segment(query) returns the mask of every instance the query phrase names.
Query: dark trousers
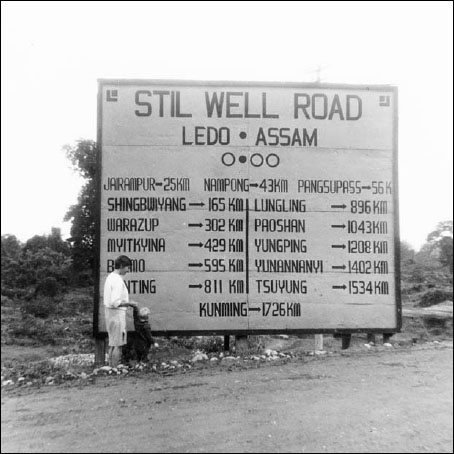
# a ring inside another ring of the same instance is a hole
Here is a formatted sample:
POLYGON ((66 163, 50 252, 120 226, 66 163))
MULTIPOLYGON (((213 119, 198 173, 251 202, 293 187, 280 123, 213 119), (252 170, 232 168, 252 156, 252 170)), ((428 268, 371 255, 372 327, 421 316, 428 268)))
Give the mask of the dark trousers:
POLYGON ((148 354, 151 347, 151 343, 142 338, 139 333, 133 332, 128 334, 128 340, 127 344, 123 349, 123 360, 126 362, 133 360, 141 361, 144 362, 148 360, 148 354))

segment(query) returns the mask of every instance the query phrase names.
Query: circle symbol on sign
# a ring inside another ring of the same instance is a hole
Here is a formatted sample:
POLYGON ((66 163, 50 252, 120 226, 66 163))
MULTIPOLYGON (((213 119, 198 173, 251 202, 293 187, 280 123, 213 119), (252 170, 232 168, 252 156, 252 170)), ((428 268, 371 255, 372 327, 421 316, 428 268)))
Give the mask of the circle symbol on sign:
POLYGON ((232 166, 235 162, 235 157, 232 153, 228 152, 226 153, 224 153, 221 158, 222 162, 225 166, 232 166))
POLYGON ((272 153, 267 156, 266 161, 268 165, 268 166, 273 168, 278 166, 280 162, 280 160, 279 158, 276 154, 272 153))
POLYGON ((264 160, 263 156, 257 153, 255 153, 250 157, 251 165, 255 167, 259 167, 263 164, 264 160))

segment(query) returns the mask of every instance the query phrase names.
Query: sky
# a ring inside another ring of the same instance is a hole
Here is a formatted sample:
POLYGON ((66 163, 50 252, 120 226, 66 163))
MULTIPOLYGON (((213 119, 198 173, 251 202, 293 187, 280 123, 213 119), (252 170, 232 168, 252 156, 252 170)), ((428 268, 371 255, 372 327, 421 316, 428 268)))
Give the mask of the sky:
POLYGON ((90 2, 32 2, 2 1, 1 6, 1 129, 1 235, 13 234, 23 242, 35 235, 50 234, 52 226, 61 228, 63 237, 68 237, 70 225, 62 221, 69 207, 76 202, 83 180, 72 170, 63 150, 64 144, 74 145, 78 139, 96 139, 97 78, 114 78, 303 82, 314 82, 319 74, 321 82, 352 84, 392 84, 399 89, 399 160, 400 238, 418 250, 439 221, 453 220, 453 10, 452 2, 90 2))

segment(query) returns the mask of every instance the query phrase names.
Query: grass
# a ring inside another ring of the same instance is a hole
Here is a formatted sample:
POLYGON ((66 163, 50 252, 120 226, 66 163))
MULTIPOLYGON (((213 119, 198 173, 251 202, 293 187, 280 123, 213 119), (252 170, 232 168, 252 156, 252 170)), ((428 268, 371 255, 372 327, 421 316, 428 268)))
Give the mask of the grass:
MULTIPOLYGON (((54 298, 44 297, 31 301, 2 296, 1 301, 1 310, 2 380, 10 378, 17 381, 21 377, 30 382, 41 384, 50 376, 57 375, 65 380, 74 378, 73 372, 92 372, 93 367, 76 365, 69 370, 52 362, 50 358, 72 354, 92 354, 95 348, 92 330, 93 288, 79 288, 54 298)), ((190 337, 162 337, 156 339, 160 347, 152 351, 153 362, 159 363, 172 360, 189 361, 197 350, 202 351, 211 356, 224 351, 224 336, 194 336, 190 337)), ((441 341, 451 339, 453 335, 452 318, 447 325, 420 318, 404 318, 402 332, 391 337, 394 344, 404 346, 431 341, 441 341)), ((248 346, 241 355, 262 355, 266 347, 298 355, 304 355, 314 349, 314 335, 302 335, 283 340, 276 336, 248 336, 248 346)), ((403 282, 403 307, 415 307, 419 305, 429 305, 452 298, 452 287, 444 280, 441 286, 434 286, 432 282, 403 282)), ((327 334, 324 338, 324 351, 340 351, 341 341, 327 334)), ((364 349, 366 334, 352 334, 351 350, 364 349)), ((230 336, 230 347, 234 347, 234 336, 230 336)), ((377 336, 378 345, 381 343, 381 336, 377 336)))

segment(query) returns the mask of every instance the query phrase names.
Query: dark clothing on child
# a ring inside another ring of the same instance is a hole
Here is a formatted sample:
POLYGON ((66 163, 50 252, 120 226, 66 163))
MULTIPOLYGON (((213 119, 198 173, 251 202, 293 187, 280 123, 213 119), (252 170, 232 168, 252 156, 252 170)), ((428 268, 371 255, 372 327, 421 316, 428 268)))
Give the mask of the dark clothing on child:
POLYGON ((148 319, 144 320, 139 318, 139 310, 136 306, 133 310, 135 332, 128 334, 128 340, 124 355, 126 360, 135 359, 138 361, 147 361, 149 351, 152 344, 154 344, 154 340, 151 333, 151 328, 148 319))

